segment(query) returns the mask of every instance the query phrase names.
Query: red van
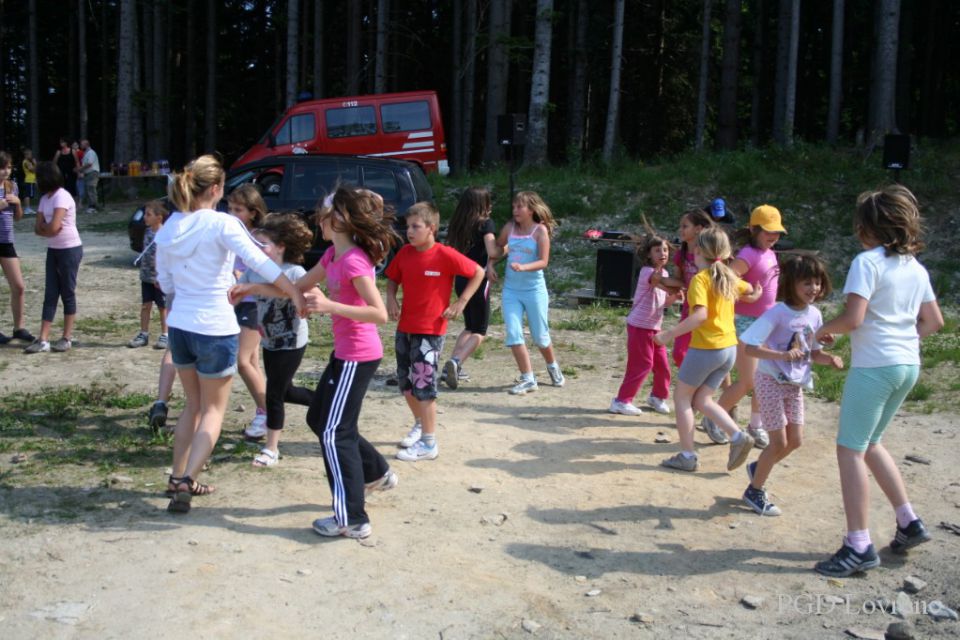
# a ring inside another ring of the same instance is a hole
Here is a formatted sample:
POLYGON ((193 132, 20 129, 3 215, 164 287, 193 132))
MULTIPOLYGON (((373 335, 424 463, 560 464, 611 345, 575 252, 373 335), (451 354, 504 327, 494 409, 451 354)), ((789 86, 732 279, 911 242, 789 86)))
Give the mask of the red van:
POLYGON ((271 156, 295 154, 337 154, 370 156, 409 160, 418 163, 425 173, 438 172, 443 176, 449 173, 444 133, 436 93, 432 91, 409 92, 303 101, 288 108, 267 131, 258 143, 245 152, 232 166, 237 167, 271 156))

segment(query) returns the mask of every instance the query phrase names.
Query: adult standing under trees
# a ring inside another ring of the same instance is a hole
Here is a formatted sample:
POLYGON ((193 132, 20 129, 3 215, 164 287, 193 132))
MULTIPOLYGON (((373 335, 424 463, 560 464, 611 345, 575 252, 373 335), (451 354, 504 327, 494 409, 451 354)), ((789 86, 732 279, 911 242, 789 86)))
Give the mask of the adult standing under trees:
POLYGON ((84 202, 87 206, 87 213, 96 212, 99 208, 99 200, 97 191, 100 171, 100 165, 98 155, 92 148, 88 139, 82 139, 80 145, 83 155, 81 165, 79 171, 80 179, 83 181, 85 189, 84 194, 84 202))
POLYGON ((58 149, 53 158, 53 161, 59 169, 63 182, 63 188, 67 190, 74 199, 77 197, 77 170, 79 166, 77 159, 72 150, 70 141, 66 138, 60 138, 58 149))

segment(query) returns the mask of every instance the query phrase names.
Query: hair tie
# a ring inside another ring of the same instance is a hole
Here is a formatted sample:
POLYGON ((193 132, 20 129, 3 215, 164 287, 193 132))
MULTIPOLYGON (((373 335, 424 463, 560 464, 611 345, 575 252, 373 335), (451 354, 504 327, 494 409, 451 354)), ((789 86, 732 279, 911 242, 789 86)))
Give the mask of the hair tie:
POLYGON ((332 208, 333 205, 334 193, 329 193, 324 199, 322 203, 324 208, 332 208))
POLYGON ((722 262, 725 260, 723 259, 718 257, 713 259, 713 262, 718 263, 722 262))

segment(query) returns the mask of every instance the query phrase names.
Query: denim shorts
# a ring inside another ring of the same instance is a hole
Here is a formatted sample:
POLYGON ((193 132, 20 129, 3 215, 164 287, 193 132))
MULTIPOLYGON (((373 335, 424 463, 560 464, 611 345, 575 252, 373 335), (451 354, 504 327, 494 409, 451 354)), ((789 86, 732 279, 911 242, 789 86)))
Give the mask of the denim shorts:
POLYGON ((174 365, 178 368, 195 368, 199 377, 206 378, 221 378, 231 376, 237 371, 238 334, 219 336, 210 336, 170 327, 168 333, 169 347, 174 365))

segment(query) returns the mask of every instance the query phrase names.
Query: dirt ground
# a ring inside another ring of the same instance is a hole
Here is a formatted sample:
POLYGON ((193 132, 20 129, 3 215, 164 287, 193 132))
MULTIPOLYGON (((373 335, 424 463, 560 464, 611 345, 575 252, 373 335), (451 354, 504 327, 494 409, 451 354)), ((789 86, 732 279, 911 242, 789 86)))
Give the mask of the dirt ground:
MULTIPOLYGON (((420 463, 391 462, 401 479, 397 488, 368 500, 374 535, 366 541, 319 538, 309 527, 314 518, 329 515, 329 495, 317 442, 304 424, 302 407, 289 407, 279 466, 268 470, 251 469, 248 456, 217 455, 204 479, 219 488, 184 517, 166 513, 165 467, 120 469, 129 478, 104 488, 106 474, 93 465, 55 467, 21 482, 9 451, 0 462, 0 609, 2 638, 256 637, 403 638, 842 638, 852 631, 874 638, 898 618, 878 608, 876 599, 894 601, 907 576, 918 576, 928 585, 907 599, 918 637, 958 637, 960 622, 935 620, 921 611, 933 599, 960 609, 960 537, 937 526, 942 521, 960 523, 958 416, 898 414, 885 442, 902 467, 914 504, 935 537, 904 560, 881 551, 883 565, 865 576, 829 581, 812 571, 812 564, 837 549, 844 526, 833 444, 838 406, 808 399, 806 444, 775 471, 768 488, 784 516, 759 518, 739 500, 747 482, 744 471, 725 472, 726 447, 711 445, 703 433, 696 432, 702 470, 695 474, 666 471, 658 463, 677 449, 672 417, 650 413, 634 418, 605 413, 623 372, 624 333, 555 331, 560 362, 577 370, 563 389, 543 385, 539 392, 515 398, 505 392, 517 372, 497 326, 482 359, 467 363, 473 380, 440 396, 439 459, 420 463), (930 465, 904 461, 910 454, 924 457, 930 465), (63 517, 64 504, 74 505, 73 516, 63 517), (759 597, 752 609, 741 599, 759 597), (654 443, 661 432, 671 444, 654 443)), ((80 345, 70 353, 26 356, 12 346, 0 347, 0 394, 53 385, 121 381, 132 391, 154 394, 160 352, 125 348, 126 335, 113 342, 76 335, 80 345)), ((81 217, 85 254, 79 280, 80 316, 132 320, 138 313, 138 279, 123 232, 95 233, 86 228, 95 218, 81 217)), ((385 384, 389 359, 371 387, 362 415, 361 431, 390 459, 411 421, 399 393, 385 384)), ((43 247, 30 232, 30 219, 17 223, 17 247, 25 264, 29 326, 35 332, 43 286, 43 247)), ((237 378, 221 443, 236 443, 252 402, 237 378)), ((875 542, 884 548, 894 532, 893 514, 875 486, 870 517, 875 542)), ((133 436, 150 437, 139 410, 129 420, 133 436)), ((0 328, 8 332, 7 287, 1 284, 0 328)), ((314 357, 301 370, 318 372, 323 362, 314 357)), ((388 323, 381 334, 390 344, 394 327, 388 323)), ((542 361, 535 360, 541 382, 547 379, 542 361)))

